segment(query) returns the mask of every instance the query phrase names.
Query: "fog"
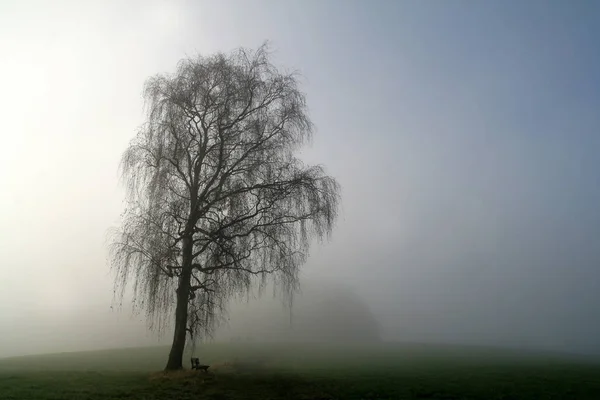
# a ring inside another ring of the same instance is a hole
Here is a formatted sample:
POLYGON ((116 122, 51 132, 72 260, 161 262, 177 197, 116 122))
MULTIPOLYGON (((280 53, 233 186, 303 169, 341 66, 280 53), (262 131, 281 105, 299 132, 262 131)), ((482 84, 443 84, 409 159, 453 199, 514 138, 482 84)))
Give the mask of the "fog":
MULTIPOLYGON (((173 71, 178 60, 187 55, 259 46, 264 40, 271 40, 276 64, 300 71, 316 133, 313 145, 302 153, 303 160, 321 164, 342 184, 342 213, 330 243, 316 244, 302 273, 303 282, 325 297, 331 291, 350 298, 364 312, 365 325, 376 326, 379 340, 477 344, 600 354, 600 46, 600 5, 593 2, 529 2, 309 1, 10 1, 0 3, 0 316, 0 356, 169 343, 170 331, 159 337, 148 332, 142 315, 132 315, 128 302, 119 307, 113 300, 113 279, 107 263, 106 231, 117 223, 125 195, 118 178, 119 157, 143 120, 141 91, 144 80, 155 73, 173 71)), ((227 323, 218 331, 222 340, 255 335, 243 319, 260 315, 283 329, 294 325, 294 317, 269 292, 262 301, 233 303, 227 323)), ((298 300, 298 326, 311 327, 311 305, 307 300, 298 300)), ((350 328, 353 317, 338 323, 350 328)))

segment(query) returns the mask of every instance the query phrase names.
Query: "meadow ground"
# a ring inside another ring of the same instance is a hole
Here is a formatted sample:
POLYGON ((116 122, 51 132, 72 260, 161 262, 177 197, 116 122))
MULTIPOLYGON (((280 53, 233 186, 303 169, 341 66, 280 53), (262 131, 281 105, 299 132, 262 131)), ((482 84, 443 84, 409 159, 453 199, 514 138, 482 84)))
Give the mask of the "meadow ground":
POLYGON ((211 364, 211 373, 206 374, 187 371, 166 375, 160 372, 165 362, 168 349, 160 347, 57 354, 0 359, 0 400, 123 399, 439 399, 600 399, 600 361, 555 355, 470 347, 396 344, 297 344, 293 345, 236 343, 232 344, 209 344, 198 346, 196 352, 203 362, 211 364))

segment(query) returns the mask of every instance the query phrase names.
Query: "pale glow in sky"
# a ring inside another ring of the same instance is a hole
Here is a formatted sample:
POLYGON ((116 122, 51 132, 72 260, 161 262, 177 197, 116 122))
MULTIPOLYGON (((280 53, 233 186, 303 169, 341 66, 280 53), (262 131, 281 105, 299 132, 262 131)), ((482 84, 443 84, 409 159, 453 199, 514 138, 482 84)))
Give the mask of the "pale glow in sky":
POLYGON ((340 280, 357 289, 380 319, 388 338, 486 343, 600 352, 599 271, 600 253, 600 117, 597 112, 600 101, 599 9, 595 2, 529 2, 311 1, 38 1, 12 0, 0 2, 0 356, 30 352, 152 343, 139 320, 111 311, 112 279, 106 260, 105 234, 121 213, 123 194, 117 178, 119 157, 143 120, 141 90, 146 77, 172 71, 183 56, 260 45, 265 39, 273 42, 276 62, 300 72, 317 132, 313 146, 302 154, 307 160, 324 164, 343 186, 343 214, 330 244, 315 248, 304 274, 310 278, 340 280))

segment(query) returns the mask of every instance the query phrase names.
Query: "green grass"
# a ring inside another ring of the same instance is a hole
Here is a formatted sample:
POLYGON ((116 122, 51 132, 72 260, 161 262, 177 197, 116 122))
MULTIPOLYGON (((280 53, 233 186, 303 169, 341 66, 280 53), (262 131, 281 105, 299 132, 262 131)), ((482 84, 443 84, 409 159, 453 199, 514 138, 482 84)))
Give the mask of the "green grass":
POLYGON ((206 344, 198 347, 197 354, 202 361, 212 365, 212 373, 183 373, 167 375, 159 373, 166 360, 167 349, 163 347, 58 354, 0 359, 0 400, 34 399, 274 399, 579 399, 600 399, 600 362, 541 353, 523 353, 505 350, 451 346, 382 344, 370 345, 346 344, 297 344, 293 345, 265 344, 206 344))

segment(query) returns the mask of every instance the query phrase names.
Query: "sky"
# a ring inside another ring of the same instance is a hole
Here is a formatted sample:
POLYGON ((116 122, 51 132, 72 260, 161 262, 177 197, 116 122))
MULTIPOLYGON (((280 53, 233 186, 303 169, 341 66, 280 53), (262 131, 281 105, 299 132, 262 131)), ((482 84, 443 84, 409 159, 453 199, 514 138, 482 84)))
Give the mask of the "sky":
POLYGON ((600 354, 600 94, 600 3, 592 1, 320 1, 48 1, 4 0, 0 7, 0 356, 66 349, 96 348, 153 343, 140 318, 113 309, 113 279, 107 261, 106 234, 123 209, 124 192, 118 178, 118 160, 143 120, 142 85, 153 74, 173 71, 180 58, 272 43, 274 63, 300 72, 316 134, 312 145, 300 155, 309 162, 322 164, 342 184, 342 212, 331 242, 315 246, 302 274, 306 280, 342 282, 361 295, 380 322, 384 338, 392 340, 447 342, 534 347, 600 354))

